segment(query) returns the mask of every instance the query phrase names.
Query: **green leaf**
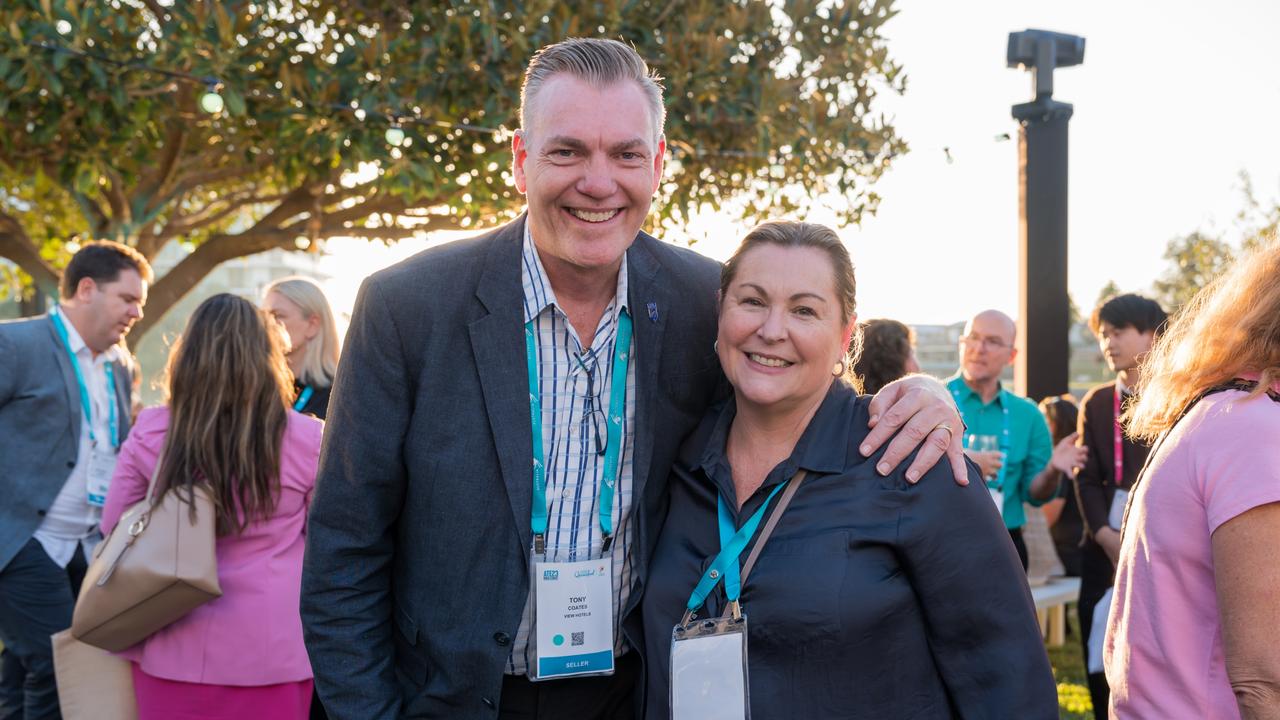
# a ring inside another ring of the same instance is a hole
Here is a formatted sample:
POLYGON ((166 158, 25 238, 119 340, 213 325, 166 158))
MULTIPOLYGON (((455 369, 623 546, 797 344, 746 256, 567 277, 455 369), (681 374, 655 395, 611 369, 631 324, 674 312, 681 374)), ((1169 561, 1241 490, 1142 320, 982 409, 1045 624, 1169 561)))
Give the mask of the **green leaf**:
POLYGON ((244 97, 238 90, 232 87, 224 87, 221 93, 223 97, 227 111, 234 116, 244 116, 246 113, 246 109, 244 97))

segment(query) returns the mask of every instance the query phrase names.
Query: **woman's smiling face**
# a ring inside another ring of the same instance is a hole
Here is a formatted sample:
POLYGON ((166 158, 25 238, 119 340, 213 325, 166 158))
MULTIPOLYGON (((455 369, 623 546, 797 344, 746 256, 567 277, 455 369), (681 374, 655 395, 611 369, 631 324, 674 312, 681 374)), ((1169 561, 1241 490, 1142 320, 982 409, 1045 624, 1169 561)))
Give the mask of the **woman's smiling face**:
POLYGON ((724 372, 734 387, 738 403, 783 410, 819 403, 833 379, 832 367, 844 357, 846 330, 857 318, 843 318, 830 256, 819 248, 762 244, 741 256, 734 276, 721 299, 717 350, 724 372))

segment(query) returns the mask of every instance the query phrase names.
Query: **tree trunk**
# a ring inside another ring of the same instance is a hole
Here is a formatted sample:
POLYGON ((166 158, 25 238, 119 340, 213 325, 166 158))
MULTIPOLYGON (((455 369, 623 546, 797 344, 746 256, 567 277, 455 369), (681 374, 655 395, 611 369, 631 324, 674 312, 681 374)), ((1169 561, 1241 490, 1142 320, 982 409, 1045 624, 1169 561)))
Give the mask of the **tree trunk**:
POLYGON ((149 329, 157 323, 202 280, 222 263, 229 260, 291 245, 285 241, 293 238, 292 234, 274 231, 261 231, 230 235, 217 235, 208 239, 150 286, 143 318, 136 323, 127 337, 127 342, 131 350, 135 350, 149 329))
POLYGON ((60 274, 46 261, 41 257, 37 248, 30 240, 21 225, 7 216, 0 215, 0 257, 9 259, 34 280, 38 293, 47 296, 57 297, 60 278, 60 274))

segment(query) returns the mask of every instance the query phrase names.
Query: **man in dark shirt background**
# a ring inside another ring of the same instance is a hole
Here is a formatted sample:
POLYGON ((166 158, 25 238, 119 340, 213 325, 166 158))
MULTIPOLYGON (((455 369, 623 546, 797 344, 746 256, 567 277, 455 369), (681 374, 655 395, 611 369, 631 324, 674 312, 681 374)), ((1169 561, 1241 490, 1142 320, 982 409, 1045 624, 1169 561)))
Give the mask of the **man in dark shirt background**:
MULTIPOLYGON (((1122 294, 1109 299, 1094 309, 1089 321, 1110 369, 1116 373, 1116 380, 1093 388, 1084 397, 1079 418, 1079 439, 1088 449, 1087 461, 1076 476, 1077 495, 1086 530, 1081 566, 1081 589, 1078 607, 1086 668, 1089 662, 1089 645, 1094 615, 1100 613, 1104 620, 1109 608, 1098 603, 1114 583, 1115 565, 1120 546, 1120 525, 1128 493, 1145 461, 1150 446, 1134 442, 1123 432, 1119 419, 1132 400, 1141 379, 1140 363, 1166 322, 1167 314, 1156 301, 1134 294, 1122 294)), ((1107 718, 1109 691, 1104 673, 1089 673, 1088 682, 1096 717, 1107 718)))

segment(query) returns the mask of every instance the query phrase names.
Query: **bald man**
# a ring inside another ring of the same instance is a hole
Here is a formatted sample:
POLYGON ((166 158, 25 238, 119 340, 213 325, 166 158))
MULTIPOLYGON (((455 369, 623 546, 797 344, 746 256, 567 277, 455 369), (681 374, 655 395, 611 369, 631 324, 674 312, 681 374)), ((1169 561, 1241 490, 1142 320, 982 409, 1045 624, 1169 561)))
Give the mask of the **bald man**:
POLYGON ((947 383, 967 427, 966 453, 978 466, 986 480, 993 499, 1002 516, 1025 570, 1028 563, 1027 549, 1022 537, 1022 527, 1025 523, 1024 503, 1039 506, 1056 496, 1057 483, 1053 467, 1075 468, 1082 464, 1082 450, 1074 445, 1075 435, 1068 437, 1055 449, 1045 420, 1034 401, 1015 395, 1002 387, 1000 375, 1016 358, 1015 337, 1016 325, 1010 317, 996 310, 987 310, 976 315, 967 322, 959 343, 960 370, 947 383))

